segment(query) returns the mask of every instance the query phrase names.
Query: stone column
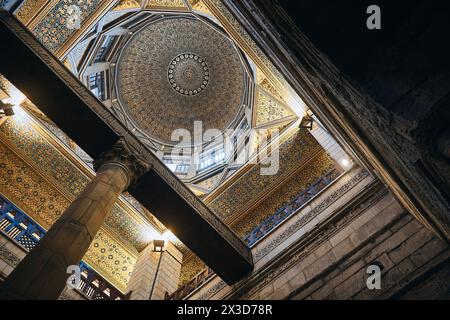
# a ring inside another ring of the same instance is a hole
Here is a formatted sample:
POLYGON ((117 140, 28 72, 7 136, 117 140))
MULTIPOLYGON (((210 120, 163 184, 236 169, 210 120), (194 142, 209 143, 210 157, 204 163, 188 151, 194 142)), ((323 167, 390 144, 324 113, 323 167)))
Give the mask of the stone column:
POLYGON ((126 190, 131 182, 148 169, 144 162, 137 159, 122 139, 112 149, 104 154, 95 163, 97 174, 95 178, 87 185, 85 189, 48 231, 39 243, 22 261, 4 282, 0 291, 0 297, 12 299, 57 299, 65 287, 68 276, 66 272, 68 265, 78 265, 121 193, 126 190))
POLYGON ((181 270, 182 254, 171 242, 166 242, 165 252, 153 252, 153 241, 143 250, 140 253, 128 285, 127 291, 131 293, 130 300, 164 300, 166 292, 170 294, 176 291, 178 287, 180 274, 181 270))

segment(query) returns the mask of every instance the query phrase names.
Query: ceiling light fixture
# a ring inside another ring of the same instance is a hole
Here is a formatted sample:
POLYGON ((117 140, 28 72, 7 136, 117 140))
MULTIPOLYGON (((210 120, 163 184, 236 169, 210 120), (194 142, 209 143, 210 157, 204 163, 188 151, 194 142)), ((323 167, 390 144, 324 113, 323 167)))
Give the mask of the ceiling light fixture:
POLYGON ((345 168, 348 168, 349 167, 351 163, 349 159, 345 158, 344 158, 340 160, 341 165, 345 168))

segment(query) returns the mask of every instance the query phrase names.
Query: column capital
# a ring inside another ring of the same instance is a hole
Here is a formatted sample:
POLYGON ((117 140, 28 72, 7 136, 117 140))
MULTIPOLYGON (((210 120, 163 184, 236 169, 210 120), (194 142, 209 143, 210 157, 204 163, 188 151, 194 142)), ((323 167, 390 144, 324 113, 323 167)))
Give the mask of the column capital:
POLYGON ((128 179, 128 186, 133 183, 135 183, 138 178, 150 170, 151 166, 146 160, 139 156, 138 152, 134 151, 133 149, 126 141, 122 136, 115 144, 112 148, 105 152, 101 154, 99 158, 94 161, 94 168, 96 172, 101 171, 103 166, 110 165, 116 165, 121 167, 127 173, 128 179))

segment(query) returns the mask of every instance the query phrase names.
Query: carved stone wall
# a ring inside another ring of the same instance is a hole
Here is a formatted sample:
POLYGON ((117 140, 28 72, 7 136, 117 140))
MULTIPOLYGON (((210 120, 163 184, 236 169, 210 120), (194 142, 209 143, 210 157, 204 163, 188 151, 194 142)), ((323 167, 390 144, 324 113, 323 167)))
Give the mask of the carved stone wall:
MULTIPOLYGON (((359 299, 391 298, 402 288, 409 284, 427 270, 431 269, 438 265, 447 265, 446 270, 450 271, 448 264, 450 257, 448 246, 434 235, 410 215, 405 213, 389 194, 367 208, 363 213, 352 221, 344 219, 328 226, 322 231, 324 235, 301 251, 294 254, 275 269, 272 278, 264 277, 252 291, 244 293, 246 298, 273 299, 359 299), (367 277, 367 266, 374 264, 382 266, 381 284, 383 290, 369 290, 366 285, 367 277)), ((428 289, 428 294, 422 295, 429 298, 435 295, 432 289, 428 289)), ((450 292, 449 286, 445 294, 450 292)), ((359 210, 355 208, 354 214, 359 210)))
MULTIPOLYGON (((444 276, 449 273, 450 251, 448 245, 437 237, 405 211, 384 187, 370 178, 363 171, 339 182, 312 204, 306 215, 313 214, 309 221, 296 231, 291 232, 274 246, 269 245, 297 223, 293 222, 287 225, 285 230, 281 230, 254 248, 255 270, 253 274, 231 288, 218 278, 213 278, 188 299, 363 299, 414 298, 418 297, 431 298, 447 298, 450 292, 450 280, 444 276), (368 290, 366 284, 367 276, 367 267, 373 264, 381 266, 381 290, 368 290), (271 246, 271 250, 265 249, 271 246)), ((303 218, 300 212, 299 221, 303 218)))
POLYGON ((448 48, 442 48, 440 39, 445 38, 448 25, 449 2, 443 1, 425 3, 421 1, 405 2, 380 1, 380 5, 385 8, 385 23, 381 32, 370 32, 364 25, 364 13, 370 3, 364 0, 355 5, 349 1, 345 5, 327 4, 322 1, 304 1, 300 3, 285 1, 266 1, 255 0, 237 3, 224 1, 251 31, 253 37, 271 53, 295 89, 341 143, 356 153, 379 174, 406 208, 430 228, 448 238, 450 233, 449 200, 445 190, 436 180, 442 179, 426 166, 412 132, 418 120, 432 112, 449 93, 448 48), (322 19, 315 19, 318 11, 322 19), (315 25, 320 20, 320 28, 315 25), (264 29, 264 38, 260 33, 264 29))

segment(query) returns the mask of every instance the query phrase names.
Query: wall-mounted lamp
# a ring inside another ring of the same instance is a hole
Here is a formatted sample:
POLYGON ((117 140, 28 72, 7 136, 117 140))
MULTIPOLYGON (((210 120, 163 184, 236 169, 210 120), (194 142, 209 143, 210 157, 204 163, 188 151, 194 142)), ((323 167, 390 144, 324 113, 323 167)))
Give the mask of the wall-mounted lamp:
POLYGON ((161 253, 165 251, 165 241, 163 240, 154 240, 153 243, 153 252, 159 252, 161 253))
POLYGON ((300 122, 300 127, 303 128, 310 130, 312 130, 314 121, 312 116, 311 116, 308 114, 302 118, 301 124, 300 122))
POLYGON ((339 162, 343 169, 347 170, 351 168, 353 166, 353 162, 349 158, 345 157, 341 159, 340 158, 339 162))
POLYGON ((349 160, 344 158, 344 159, 341 160, 341 164, 345 167, 346 167, 350 164, 349 160))
POLYGON ((4 103, 0 101, 0 115, 5 116, 13 116, 15 114, 13 109, 14 105, 13 104, 5 103, 4 103))

